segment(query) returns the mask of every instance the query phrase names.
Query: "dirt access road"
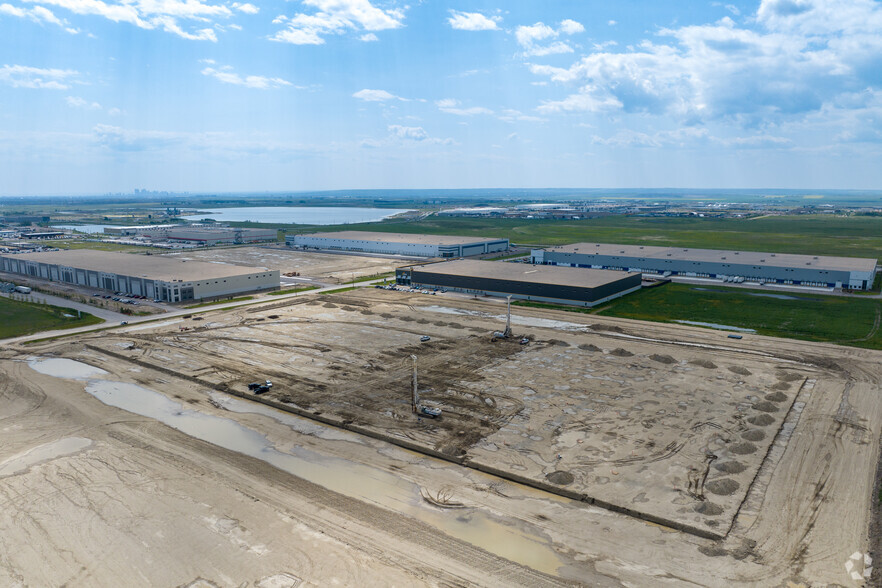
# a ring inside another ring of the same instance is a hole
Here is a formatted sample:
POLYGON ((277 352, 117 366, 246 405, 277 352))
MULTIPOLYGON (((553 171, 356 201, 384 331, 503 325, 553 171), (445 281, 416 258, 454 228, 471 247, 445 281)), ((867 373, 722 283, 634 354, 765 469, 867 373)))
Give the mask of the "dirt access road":
POLYGON ((533 336, 529 347, 489 346, 484 335, 499 323, 500 304, 370 290, 294 302, 213 313, 183 332, 178 324, 51 343, 6 355, 2 425, 11 442, 0 452, 0 474, 16 508, 0 517, 4 529, 14 520, 35 520, 36 530, 5 535, 3 571, 34 584, 47 567, 67 573, 72 585, 90 583, 73 572, 85 566, 95 578, 112 579, 122 568, 137 569, 145 583, 184 584, 200 576, 225 587, 285 574, 324 585, 335 557, 354 562, 344 584, 366 583, 357 571, 368 570, 384 585, 446 582, 485 585, 583 584, 588 585, 858 585, 844 565, 855 552, 866 553, 882 411, 879 352, 751 336, 735 343, 716 331, 516 308, 515 330, 533 336), (464 461, 466 468, 223 394, 268 371, 291 406, 340 418, 464 461), (446 411, 439 423, 415 423, 407 411, 407 357, 413 351, 426 363, 425 398, 446 411), (596 504, 571 500, 475 470, 487 461, 507 473, 585 495, 596 504), (301 527, 336 540, 334 552, 293 540, 292 529, 301 527), (30 546, 47 542, 77 554, 48 567, 30 546), (85 521, 96 530, 74 548, 62 529, 85 521), (250 564, 238 568, 211 554, 210 546, 222 543, 250 564), (23 358, 64 356, 80 363, 45 369, 23 358), (140 555, 162 566, 132 565, 120 546, 142 544, 140 555), (301 554, 281 562, 274 554, 291 550, 301 554), (422 333, 432 335, 431 346, 420 351, 422 333), (81 363, 102 371, 77 375, 81 363))

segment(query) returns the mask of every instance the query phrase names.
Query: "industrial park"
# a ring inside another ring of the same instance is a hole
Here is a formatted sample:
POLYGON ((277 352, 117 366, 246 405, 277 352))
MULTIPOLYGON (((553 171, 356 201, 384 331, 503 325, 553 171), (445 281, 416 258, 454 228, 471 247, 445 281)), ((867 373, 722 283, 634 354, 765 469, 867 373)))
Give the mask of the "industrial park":
POLYGON ((882 0, 742 0, 729 2, 407 2, 396 0, 297 0, 277 3, 207 0, 0 0, 0 470, 0 588, 882 588, 882 0))
MULTIPOLYGON (((69 503, 53 501, 54 525, 42 515, 0 539, 0 547, 12 556, 0 568, 4 581, 24 573, 35 584, 60 584, 70 564, 45 545, 70 550, 70 561, 89 562, 93 548, 120 562, 127 546, 163 529, 177 529, 148 565, 130 561, 128 567, 158 585, 214 586, 224 576, 268 587, 309 583, 514 586, 645 585, 648 576, 707 586, 842 583, 841 563, 855 550, 866 550, 882 427, 878 351, 693 326, 642 322, 567 311, 592 311, 675 281, 741 288, 762 286, 773 296, 870 290, 878 270, 876 259, 586 243, 541 248, 516 246, 507 239, 345 231, 289 236, 286 243, 203 246, 161 255, 77 249, 3 253, 0 268, 20 297, 69 292, 99 304, 113 292, 154 300, 149 314, 133 315, 112 328, 62 338, 29 336, 13 339, 0 360, 6 417, 24 426, 9 436, 15 442, 39 432, 41 443, 19 454, 0 456, 7 495, 27 495, 28 484, 60 484, 81 498, 69 503), (84 518, 94 521, 80 547, 71 545, 63 526, 84 518), (116 502, 150 515, 154 530, 132 528, 116 502), (210 503, 226 505, 219 511, 185 502, 207 476, 210 503), (33 552, 16 551, 39 527, 46 537, 33 552), (171 555, 182 548, 204 554, 213 545, 217 555, 184 560, 171 555), (97 424, 121 410, 135 418, 129 423, 97 424), (360 563, 344 571, 329 565, 340 556, 360 563), (418 565, 404 543, 421 545, 418 565), (306 520, 302 499, 320 511, 306 520), (102 479, 102 502, 88 479, 102 479), (322 556, 316 538, 331 542, 322 556), (370 545, 385 544, 381 558, 370 545), (218 307, 186 304, 209 300, 218 307)), ((91 567, 89 579, 104 585, 117 575, 113 568, 91 567)), ((29 501, 18 499, 12 513, 34 513, 29 501)))

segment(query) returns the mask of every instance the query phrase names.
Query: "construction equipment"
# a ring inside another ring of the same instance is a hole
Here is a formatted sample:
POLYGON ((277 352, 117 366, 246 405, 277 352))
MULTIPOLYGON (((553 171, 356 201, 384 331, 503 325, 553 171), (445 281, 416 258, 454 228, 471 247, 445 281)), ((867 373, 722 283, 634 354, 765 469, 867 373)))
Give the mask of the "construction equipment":
POLYGON ((412 375, 412 412, 420 416, 425 416, 431 418, 435 418, 440 417, 442 413, 441 409, 429 407, 421 405, 419 396, 418 385, 417 362, 417 355, 411 355, 413 368, 412 375))
POLYGON ((512 296, 508 294, 507 299, 507 313, 506 326, 504 331, 493 331, 491 338, 491 342, 495 342, 500 339, 507 339, 512 336, 511 323, 511 300, 512 296))

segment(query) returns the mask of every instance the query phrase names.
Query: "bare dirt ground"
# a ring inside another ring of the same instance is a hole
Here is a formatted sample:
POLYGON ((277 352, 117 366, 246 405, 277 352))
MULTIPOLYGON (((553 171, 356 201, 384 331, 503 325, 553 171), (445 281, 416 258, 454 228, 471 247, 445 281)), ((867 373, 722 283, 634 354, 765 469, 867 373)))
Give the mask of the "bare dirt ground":
MULTIPOLYGON (((56 471, 76 492, 89 493, 85 479, 102 479, 105 498, 51 504, 68 520, 97 520, 91 548, 73 559, 92 570, 103 545, 111 562, 121 553, 101 537, 147 541, 143 554, 167 560, 181 536, 193 541, 195 555, 220 528, 253 565, 238 571, 220 563, 210 581, 229 586, 282 572, 323 585, 331 553, 316 555, 313 544, 291 548, 290 524, 321 534, 336 517, 360 522, 333 536, 344 558, 360 558, 343 584, 365 584, 357 572, 367 568, 382 585, 453 581, 485 585, 580 583, 587 585, 859 585, 845 565, 854 552, 866 553, 882 416, 879 352, 754 336, 735 342, 714 331, 519 308, 513 319, 516 334, 530 335, 530 345, 488 340, 490 331, 501 327, 501 304, 371 290, 208 314, 202 320, 127 329, 29 348, 28 355, 69 357, 106 370, 110 388, 39 375, 20 361, 6 361, 1 427, 15 434, 0 453, 0 475, 16 495, 54 497, 46 470, 56 471), (466 467, 419 455, 372 438, 324 426, 222 393, 268 377, 274 381, 271 400, 463 463, 466 467), (285 455, 296 454, 322 470, 295 466, 242 438, 176 422, 183 410, 242 423, 285 455), (441 420, 418 420, 410 413, 410 354, 418 355, 422 398, 445 411, 441 420), (182 408, 159 414, 121 400, 128 384, 163 393, 182 408), (286 567, 244 545, 270 546, 267 553, 300 548, 304 559, 286 567), (117 500, 145 506, 137 525, 110 508, 117 500), (10 475, 29 447, 54 456, 10 475), (130 479, 105 465, 86 471, 82 462, 129 462, 130 479), (321 513, 303 506, 316 498, 302 488, 311 484, 325 489, 321 513), (152 540, 164 525, 187 527, 165 542, 152 540), (147 496, 141 479, 172 480, 147 496), (413 537, 430 546, 414 567, 413 537), (519 484, 514 479, 583 499, 573 500, 519 484), (236 497, 241 491, 259 499, 247 510, 236 497), (109 433, 122 429, 139 442, 121 441, 109 433), (206 514, 201 503, 222 505, 223 513, 206 514), (212 483, 180 473, 195 468, 212 483), (502 574, 507 559, 517 574, 502 574), (498 470, 503 479, 473 469, 498 470)), ((10 578, 34 579, 37 554, 0 559, 10 578)), ((25 501, 21 509, 0 516, 0 526, 51 509, 25 501)), ((211 569, 209 562, 163 567, 180 572, 173 581, 211 569)), ((72 538, 41 527, 57 548, 72 538)), ((6 544, 35 542, 33 534, 12 533, 6 544)), ((79 584, 72 561, 59 563, 79 584)), ((149 584, 157 578, 140 567, 149 584)))
POLYGON ((283 274, 289 272, 299 272, 301 276, 313 278, 332 283, 344 283, 361 277, 370 276, 391 272, 409 262, 388 258, 333 254, 287 250, 277 247, 237 247, 184 251, 167 255, 184 259, 211 262, 217 262, 248 266, 256 266, 280 270, 283 274))

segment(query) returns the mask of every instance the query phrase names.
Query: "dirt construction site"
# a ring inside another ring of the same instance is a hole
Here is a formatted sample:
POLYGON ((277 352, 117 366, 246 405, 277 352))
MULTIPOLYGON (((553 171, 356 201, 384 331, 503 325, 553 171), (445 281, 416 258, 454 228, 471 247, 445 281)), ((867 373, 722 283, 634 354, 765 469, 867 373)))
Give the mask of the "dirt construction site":
POLYGON ((0 498, 6 506, 0 518, 0 585, 103 585, 125 569, 133 585, 210 586, 386 585, 589 586, 860 586, 869 582, 880 530, 871 525, 882 422, 882 352, 749 335, 735 341, 719 331, 519 307, 512 309, 512 338, 490 337, 506 325, 504 302, 365 289, 198 314, 6 350, 0 363, 0 426, 9 442, 0 449, 0 498), (414 365, 421 405, 442 411, 439 419, 413 414, 412 399, 414 365), (247 386, 269 380, 273 386, 257 396, 247 386))

